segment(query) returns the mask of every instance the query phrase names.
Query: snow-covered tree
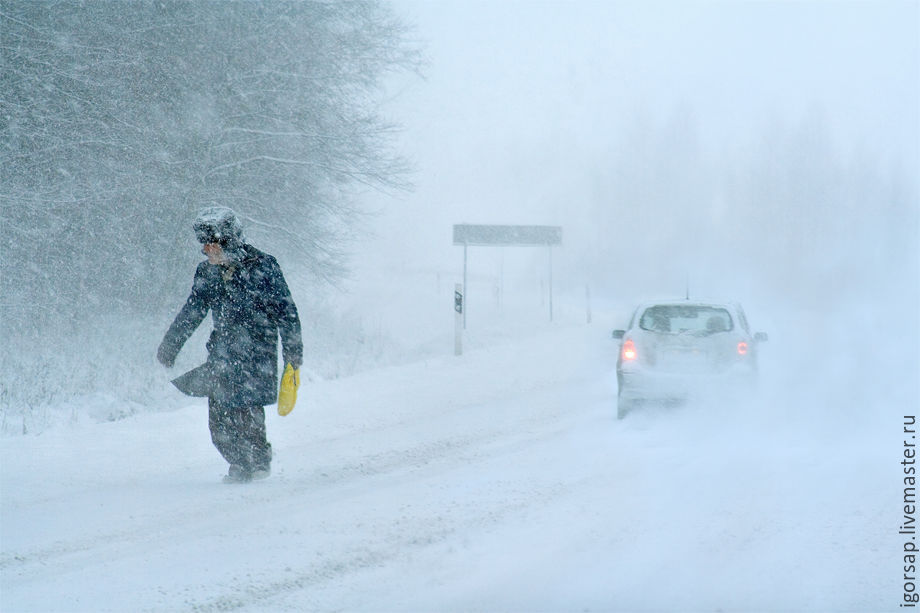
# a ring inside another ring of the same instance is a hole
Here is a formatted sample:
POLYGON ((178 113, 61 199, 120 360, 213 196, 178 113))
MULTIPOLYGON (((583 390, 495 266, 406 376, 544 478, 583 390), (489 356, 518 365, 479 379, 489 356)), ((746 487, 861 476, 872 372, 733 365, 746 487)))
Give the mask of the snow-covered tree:
MULTIPOLYGON (((375 0, 340 2, 283 2, 275 0, 237 2, 115 1, 65 2, 0 0, 0 223, 2 227, 2 336, 7 347, 34 348, 49 344, 49 335, 61 336, 99 324, 98 313, 161 317, 175 308, 197 254, 189 225, 199 207, 215 202, 233 207, 245 221, 250 238, 272 237, 261 245, 289 255, 318 277, 335 280, 345 270, 343 242, 359 213, 351 197, 356 186, 399 187, 407 180, 405 163, 392 148, 392 126, 376 113, 376 93, 389 71, 417 68, 419 52, 406 38, 407 30, 388 6, 375 0)), ((21 359, 6 350, 3 387, 9 386, 10 362, 21 359)))

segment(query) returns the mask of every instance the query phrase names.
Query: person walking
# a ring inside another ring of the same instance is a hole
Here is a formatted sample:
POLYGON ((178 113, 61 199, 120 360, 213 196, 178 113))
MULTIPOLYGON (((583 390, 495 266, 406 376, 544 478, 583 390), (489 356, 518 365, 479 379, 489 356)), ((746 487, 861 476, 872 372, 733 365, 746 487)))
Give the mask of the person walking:
POLYGON ((212 206, 201 210, 194 224, 194 231, 207 260, 200 263, 196 270, 190 295, 167 331, 158 349, 157 358, 165 367, 172 367, 180 350, 210 311, 213 322, 213 330, 207 343, 208 357, 206 363, 171 381, 187 395, 208 397, 210 431, 212 442, 230 466, 224 482, 245 482, 269 476, 272 452, 266 431, 264 406, 278 400, 278 338, 280 334, 283 360, 296 374, 302 362, 303 348, 299 316, 285 279, 275 258, 244 242, 241 221, 228 207, 212 206))

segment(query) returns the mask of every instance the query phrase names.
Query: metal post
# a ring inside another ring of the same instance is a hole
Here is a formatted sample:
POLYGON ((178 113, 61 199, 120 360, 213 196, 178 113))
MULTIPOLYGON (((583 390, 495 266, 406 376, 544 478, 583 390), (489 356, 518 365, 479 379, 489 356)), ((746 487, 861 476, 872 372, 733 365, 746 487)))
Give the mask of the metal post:
POLYGON ((549 314, 549 318, 551 323, 553 320, 553 277, 552 254, 552 246, 549 246, 549 314))
MULTIPOLYGON (((467 291, 468 286, 467 273, 467 257, 468 245, 464 242, 464 253, 463 276, 463 290, 467 291)), ((462 319, 463 329, 466 330, 466 314, 467 308, 462 308, 462 319)))
POLYGON ((464 306, 463 287, 460 283, 455 285, 455 300, 454 304, 455 312, 455 355, 458 356, 462 355, 463 314, 465 310, 464 306))

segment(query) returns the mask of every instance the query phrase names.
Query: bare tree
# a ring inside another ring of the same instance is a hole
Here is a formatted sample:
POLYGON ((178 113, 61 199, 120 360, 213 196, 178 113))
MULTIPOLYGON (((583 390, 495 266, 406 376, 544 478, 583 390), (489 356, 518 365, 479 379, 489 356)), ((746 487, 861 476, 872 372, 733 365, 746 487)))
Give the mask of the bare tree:
POLYGON ((387 6, 375 0, 340 2, 247 1, 243 2, 107 1, 73 2, 0 0, 0 223, 3 227, 0 328, 7 349, 2 371, 4 389, 12 385, 11 363, 22 364, 30 351, 49 364, 65 349, 51 339, 70 334, 100 333, 100 311, 116 326, 103 332, 117 339, 126 336, 121 321, 164 316, 188 280, 181 274, 195 258, 188 225, 197 208, 212 201, 230 205, 247 219, 251 236, 269 236, 319 278, 335 279, 345 271, 343 240, 359 212, 350 198, 356 185, 387 189, 406 186, 407 166, 392 147, 393 127, 376 113, 376 94, 388 72, 418 69, 419 51, 406 41, 406 28, 387 6))

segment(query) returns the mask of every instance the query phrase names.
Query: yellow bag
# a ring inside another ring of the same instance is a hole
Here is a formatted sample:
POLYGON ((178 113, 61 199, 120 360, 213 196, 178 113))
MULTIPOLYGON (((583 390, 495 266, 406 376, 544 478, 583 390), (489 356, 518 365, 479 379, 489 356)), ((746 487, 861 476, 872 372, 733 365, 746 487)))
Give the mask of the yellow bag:
POLYGON ((299 376, 299 369, 294 369, 292 365, 288 363, 285 368, 281 381, 277 407, 278 414, 282 416, 288 415, 293 409, 296 403, 297 393, 300 381, 299 376))

